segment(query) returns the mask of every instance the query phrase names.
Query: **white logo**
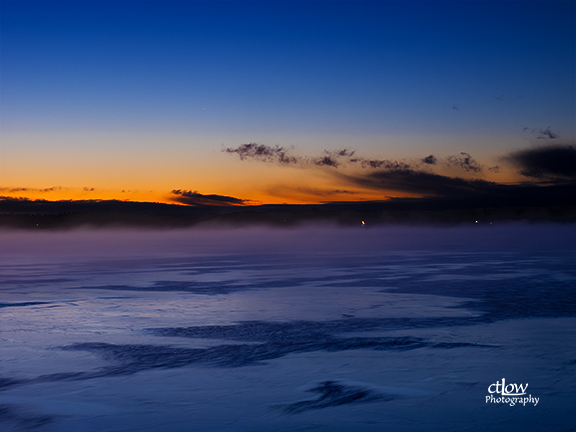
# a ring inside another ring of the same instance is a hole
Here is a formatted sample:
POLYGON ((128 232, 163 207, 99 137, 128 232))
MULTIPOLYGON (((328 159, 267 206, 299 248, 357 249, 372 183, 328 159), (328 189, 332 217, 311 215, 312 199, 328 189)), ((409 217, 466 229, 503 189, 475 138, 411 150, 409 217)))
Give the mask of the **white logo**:
POLYGON ((528 385, 528 383, 524 384, 506 384, 504 377, 501 382, 498 381, 492 384, 488 387, 488 393, 491 393, 486 398, 486 403, 505 403, 513 406, 517 403, 524 406, 528 403, 533 403, 535 407, 538 403, 539 399, 530 395, 526 396, 528 385), (494 396, 494 392, 502 397, 494 396))

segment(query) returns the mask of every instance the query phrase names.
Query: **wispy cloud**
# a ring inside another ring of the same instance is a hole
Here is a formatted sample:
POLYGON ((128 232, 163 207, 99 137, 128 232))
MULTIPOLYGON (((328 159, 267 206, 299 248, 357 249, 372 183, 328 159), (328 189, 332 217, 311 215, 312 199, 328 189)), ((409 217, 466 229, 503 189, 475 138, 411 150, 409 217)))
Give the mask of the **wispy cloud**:
MULTIPOLYGON (((222 150, 227 153, 234 153, 238 154, 241 160, 253 159, 265 162, 276 162, 285 165, 291 165, 325 167, 338 168, 346 165, 357 166, 368 169, 377 169, 404 170, 412 168, 409 162, 402 161, 397 161, 385 159, 371 159, 355 156, 356 152, 348 148, 337 150, 324 150, 323 154, 319 156, 304 156, 289 154, 287 150, 283 147, 277 146, 270 146, 254 143, 243 144, 236 148, 226 148, 222 150)), ((432 163, 429 158, 427 163, 432 163)))
POLYGON ((554 139, 559 138, 559 135, 551 130, 549 126, 545 129, 541 129, 526 127, 523 128, 523 132, 532 134, 533 135, 538 134, 535 139, 554 139))
POLYGON ((324 155, 326 156, 321 156, 310 160, 317 166, 322 166, 337 167, 340 165, 337 159, 334 157, 330 155, 324 155))
POLYGON ((332 167, 337 168, 344 162, 349 161, 355 152, 347 148, 336 150, 324 150, 323 154, 319 156, 301 156, 290 154, 290 150, 280 146, 269 146, 252 142, 247 144, 242 144, 236 148, 229 147, 222 150, 224 152, 237 154, 241 160, 258 160, 264 162, 273 162, 285 165, 297 165, 304 166, 309 165, 321 167, 332 167))
POLYGON ((223 151, 227 153, 237 153, 241 160, 251 159, 255 159, 268 162, 278 162, 284 164, 296 164, 301 163, 301 158, 289 155, 287 150, 283 147, 277 145, 275 146, 270 146, 253 142, 246 144, 242 144, 236 148, 224 148, 223 151))
POLYGON ((446 162, 448 166, 452 166, 460 168, 464 170, 464 171, 478 173, 482 172, 482 166, 469 154, 465 152, 462 152, 458 155, 454 155, 446 157, 446 162))
POLYGON ((539 135, 538 139, 554 139, 558 138, 558 135, 555 133, 551 131, 550 127, 548 127, 544 130, 540 130, 540 137, 539 135))
POLYGON ((338 150, 324 150, 324 155, 317 157, 302 157, 301 160, 304 163, 311 162, 317 166, 327 166, 337 168, 343 163, 345 163, 356 160, 352 158, 356 152, 347 148, 338 150))
POLYGON ((311 195, 321 197, 327 197, 337 195, 354 195, 359 192, 356 192, 344 189, 323 189, 308 187, 298 187, 296 191, 311 195))
MULTIPOLYGON (((52 186, 54 187, 46 188, 40 188, 18 187, 11 187, 13 188, 5 187, 0 187, 0 191, 9 193, 24 192, 47 193, 55 191, 59 191, 63 189, 63 187, 61 186, 52 186)), ((84 188, 85 190, 88 188, 84 188)))
MULTIPOLYGON (((237 148, 228 148, 223 151, 230 153, 238 153, 242 161, 249 158, 267 162, 277 162, 285 165, 292 164, 311 167, 328 167, 333 169, 327 171, 346 184, 374 191, 398 192, 426 196, 437 196, 449 197, 464 196, 469 193, 487 190, 487 185, 496 185, 478 178, 486 171, 496 173, 500 171, 500 166, 485 167, 470 154, 465 152, 440 158, 433 154, 420 158, 398 160, 366 158, 357 155, 355 151, 349 148, 338 150, 324 150, 324 154, 318 157, 289 155, 283 147, 272 147, 260 144, 251 143, 242 145, 237 148), (443 175, 433 171, 449 169, 452 174, 460 171, 464 177, 443 175), (474 178, 470 179, 471 174, 474 178)), ((307 194, 318 196, 330 196, 329 192, 311 193, 311 188, 307 194)))
POLYGON ((410 164, 402 161, 394 161, 383 159, 382 160, 378 159, 357 159, 352 162, 358 161, 363 168, 370 168, 375 169, 379 168, 391 170, 406 170, 410 169, 410 164))
MULTIPOLYGON (((277 162, 281 164, 327 166, 337 168, 346 164, 352 164, 363 168, 376 169, 405 170, 414 168, 420 164, 431 165, 438 165, 439 159, 432 154, 415 161, 364 158, 356 155, 356 151, 349 148, 337 150, 324 150, 323 154, 319 156, 297 155, 289 153, 295 149, 288 150, 284 147, 278 146, 270 146, 252 142, 247 144, 242 144, 235 148, 231 147, 223 148, 223 152, 237 154, 241 160, 248 160, 252 159, 267 162, 277 162)), ((482 172, 482 165, 466 152, 461 152, 456 155, 447 156, 442 162, 446 165, 460 168, 468 172, 482 172)))

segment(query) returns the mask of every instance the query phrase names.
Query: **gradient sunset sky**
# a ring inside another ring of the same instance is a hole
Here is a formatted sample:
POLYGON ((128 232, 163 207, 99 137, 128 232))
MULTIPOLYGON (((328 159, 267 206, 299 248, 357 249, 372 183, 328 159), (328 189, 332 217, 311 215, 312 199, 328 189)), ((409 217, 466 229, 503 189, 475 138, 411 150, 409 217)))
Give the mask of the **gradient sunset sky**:
POLYGON ((0 150, 0 197, 54 200, 126 200, 189 204, 199 197, 215 204, 315 203, 334 201, 382 200, 388 197, 423 196, 427 190, 400 183, 410 180, 405 174, 391 178, 389 173, 416 173, 468 180, 482 179, 498 183, 550 181, 550 175, 522 175, 521 152, 573 149, 576 139, 575 2, 537 1, 371 1, 206 1, 1 1, 0 150))

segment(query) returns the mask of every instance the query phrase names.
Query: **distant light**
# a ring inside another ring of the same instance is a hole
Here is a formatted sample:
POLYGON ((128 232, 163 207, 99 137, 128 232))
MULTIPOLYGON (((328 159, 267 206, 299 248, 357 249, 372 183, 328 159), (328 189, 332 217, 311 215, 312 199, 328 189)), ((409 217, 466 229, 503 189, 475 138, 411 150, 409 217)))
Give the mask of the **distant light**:
POLYGON ((478 222, 479 221, 475 221, 476 225, 478 222))
POLYGON ((365 221, 361 221, 363 227, 365 225, 365 221))

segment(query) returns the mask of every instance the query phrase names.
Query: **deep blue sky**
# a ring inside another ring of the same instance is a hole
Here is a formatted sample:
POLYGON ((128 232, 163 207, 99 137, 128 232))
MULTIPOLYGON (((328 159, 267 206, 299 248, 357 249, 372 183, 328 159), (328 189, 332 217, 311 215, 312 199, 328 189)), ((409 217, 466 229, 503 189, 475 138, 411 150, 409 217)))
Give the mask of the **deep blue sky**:
POLYGON ((2 1, 2 127, 9 130, 32 129, 79 129, 242 130, 398 133, 407 131, 436 132, 452 127, 457 131, 483 133, 487 127, 500 133, 532 126, 567 130, 574 115, 574 2, 323 2, 270 1, 264 2, 185 2, 79 1, 57 2, 2 1), (454 121, 454 105, 464 117, 454 121))

